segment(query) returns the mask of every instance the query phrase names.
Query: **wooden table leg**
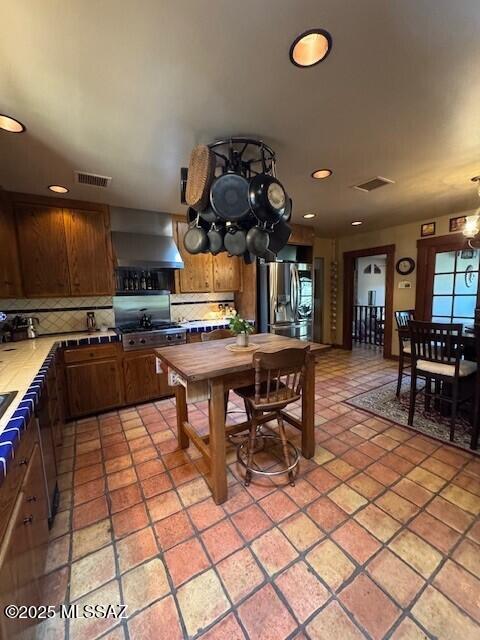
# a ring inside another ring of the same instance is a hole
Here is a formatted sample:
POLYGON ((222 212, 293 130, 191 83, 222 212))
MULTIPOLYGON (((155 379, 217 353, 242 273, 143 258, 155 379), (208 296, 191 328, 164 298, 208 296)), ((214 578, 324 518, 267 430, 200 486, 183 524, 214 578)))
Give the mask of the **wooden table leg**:
POLYGON ((177 385, 175 388, 176 405, 177 423, 177 437, 179 446, 181 449, 185 449, 189 447, 189 439, 183 428, 183 423, 188 421, 188 411, 186 399, 186 391, 185 387, 181 385, 177 385))
POLYGON ((224 399, 224 387, 222 379, 212 379, 210 383, 209 416, 209 442, 211 458, 211 487, 214 500, 216 504, 220 504, 226 501, 228 492, 227 487, 225 428, 224 399))
POLYGON ((306 359, 306 367, 302 398, 302 455, 306 458, 312 458, 315 450, 314 421, 315 395, 315 358, 313 354, 308 353, 306 359))

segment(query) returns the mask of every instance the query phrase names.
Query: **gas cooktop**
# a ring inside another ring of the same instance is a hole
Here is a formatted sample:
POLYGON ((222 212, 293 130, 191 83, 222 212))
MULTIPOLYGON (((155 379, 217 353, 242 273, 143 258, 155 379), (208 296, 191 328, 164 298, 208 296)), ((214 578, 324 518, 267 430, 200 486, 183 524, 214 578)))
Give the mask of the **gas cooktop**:
POLYGON ((128 325, 117 329, 122 337, 122 344, 125 351, 157 347, 169 345, 182 344, 186 342, 186 329, 178 324, 169 322, 164 322, 160 323, 155 323, 148 327, 143 327, 139 325, 128 325))
POLYGON ((183 329, 180 325, 176 323, 166 322, 160 323, 155 323, 149 326, 143 326, 139 324, 133 325, 129 325, 118 329, 121 334, 141 333, 143 332, 160 331, 174 329, 182 330, 183 329))

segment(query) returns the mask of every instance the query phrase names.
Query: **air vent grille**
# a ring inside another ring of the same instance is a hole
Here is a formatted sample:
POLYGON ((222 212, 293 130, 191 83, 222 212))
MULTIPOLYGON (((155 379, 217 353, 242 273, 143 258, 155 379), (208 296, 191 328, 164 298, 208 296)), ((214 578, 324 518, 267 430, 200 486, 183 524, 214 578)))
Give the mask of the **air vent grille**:
POLYGON ((358 185, 354 185, 353 188, 364 192, 369 192, 389 184, 394 184, 394 181, 380 176, 371 179, 365 182, 358 185))
POLYGON ((96 174, 79 171, 75 171, 75 181, 79 184, 102 188, 108 188, 112 179, 111 177, 104 176, 96 174))

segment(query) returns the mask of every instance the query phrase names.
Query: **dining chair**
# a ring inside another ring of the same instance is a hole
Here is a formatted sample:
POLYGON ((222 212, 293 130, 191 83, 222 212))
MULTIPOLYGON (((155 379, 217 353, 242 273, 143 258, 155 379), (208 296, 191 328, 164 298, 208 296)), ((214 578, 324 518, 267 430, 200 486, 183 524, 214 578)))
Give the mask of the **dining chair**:
POLYGON ((255 384, 235 391, 243 398, 248 409, 249 425, 249 437, 237 447, 237 459, 245 468, 245 486, 249 485, 253 474, 268 476, 287 474, 291 486, 295 486, 294 473, 299 461, 299 453, 294 444, 287 440, 282 413, 285 408, 301 398, 305 374, 306 356, 310 346, 303 348, 288 348, 272 353, 256 351, 253 356, 255 384), (285 467, 279 470, 264 470, 255 465, 254 456, 258 448, 258 441, 263 439, 277 440, 281 443, 285 467), (277 418, 278 434, 265 434, 261 428, 264 422, 277 418))
MULTIPOLYGON (((206 342, 214 340, 219 340, 233 337, 231 330, 220 328, 215 330, 207 332, 206 331, 201 333, 201 341, 206 342)), ((225 406, 224 409, 225 421, 227 416, 228 410, 229 394, 229 390, 226 390, 224 397, 224 402, 225 406)))
POLYGON ((480 353, 480 313, 476 313, 480 310, 476 309, 475 312, 474 337, 475 347, 475 352, 477 364, 477 368, 474 393, 474 407, 472 425, 472 432, 470 446, 471 449, 476 450, 478 446, 479 435, 480 431, 480 353))
POLYGON ((396 396, 399 397, 401 389, 405 368, 410 367, 411 363, 411 347, 408 332, 409 331, 408 326, 409 321, 415 320, 415 310, 399 310, 394 312, 399 342, 399 360, 396 396))
POLYGON ((408 324, 411 344, 411 379, 408 424, 412 427, 415 410, 415 402, 417 394, 417 378, 424 378, 426 382, 424 390, 425 397, 438 399, 451 405, 450 426, 450 441, 454 441, 454 433, 458 407, 464 402, 472 398, 472 393, 468 391, 468 386, 461 383, 470 382, 472 377, 477 371, 477 363, 463 359, 463 340, 462 335, 463 327, 461 323, 447 324, 415 321, 411 320, 408 324), (432 392, 432 379, 436 383, 432 392))

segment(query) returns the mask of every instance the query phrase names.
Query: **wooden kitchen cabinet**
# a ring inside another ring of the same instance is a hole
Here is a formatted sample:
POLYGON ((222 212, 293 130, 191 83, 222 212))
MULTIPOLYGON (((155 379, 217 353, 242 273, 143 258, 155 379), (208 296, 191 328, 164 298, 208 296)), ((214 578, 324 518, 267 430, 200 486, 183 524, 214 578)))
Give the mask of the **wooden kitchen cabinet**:
MULTIPOLYGON (((0 490, 4 499, 3 493, 14 496, 14 500, 5 520, 6 528, 0 542, 0 611, 8 604, 23 605, 41 605, 41 578, 44 572, 48 540, 48 514, 40 448, 38 442, 33 443, 35 428, 33 421, 23 436, 33 447, 28 457, 22 458, 19 463, 25 471, 22 482, 14 484, 15 476, 10 476, 10 470, 0 490)), ((36 620, 9 620, 5 615, 0 615, 0 638, 33 638, 33 626, 36 620)))
POLYGON ((242 285, 241 270, 241 257, 229 257, 226 252, 213 257, 211 253, 193 255, 188 253, 184 247, 183 240, 188 228, 188 223, 178 220, 176 224, 176 237, 178 248, 184 263, 184 268, 175 271, 176 287, 177 293, 193 293, 230 292, 240 290, 242 285))
POLYGON ((20 259, 24 294, 28 297, 43 297, 69 296, 71 291, 64 223, 63 208, 32 204, 16 204, 15 211, 18 232, 20 259))
POLYGON ((108 295, 112 293, 114 288, 113 279, 113 264, 110 246, 110 231, 108 217, 103 212, 77 209, 64 209, 64 218, 68 261, 71 290, 71 295, 108 295))
POLYGON ((5 194, 0 191, 0 294, 0 298, 4 298, 21 297, 22 293, 21 286, 20 267, 14 217, 10 202, 5 194))
POLYGON ((65 374, 68 398, 68 412, 70 418, 96 413, 123 405, 123 392, 121 363, 116 357, 107 359, 82 362, 65 366, 65 374))
POLYGON ((314 243, 315 232, 313 228, 305 225, 291 224, 292 232, 288 242, 290 244, 310 246, 314 243))
POLYGON ((213 290, 216 292, 232 292, 239 291, 242 285, 241 270, 241 258, 234 256, 229 257, 227 253, 222 253, 212 257, 213 269, 213 290))
POLYGON ((187 252, 184 247, 183 240, 189 225, 185 222, 176 222, 177 234, 177 240, 178 248, 184 263, 184 268, 176 271, 178 290, 179 293, 212 292, 213 288, 212 257, 211 254, 201 254, 193 255, 187 252))
POLYGON ((24 292, 27 297, 39 297, 112 295, 114 290, 113 264, 110 233, 108 207, 102 205, 16 194, 13 194, 13 199, 19 246, 21 273, 24 292))
POLYGON ((156 357, 154 351, 142 352, 136 352, 124 355, 123 366, 125 384, 125 400, 127 404, 134 404, 160 398, 167 395, 171 395, 173 391, 168 385, 168 377, 166 373, 156 373, 156 357))

